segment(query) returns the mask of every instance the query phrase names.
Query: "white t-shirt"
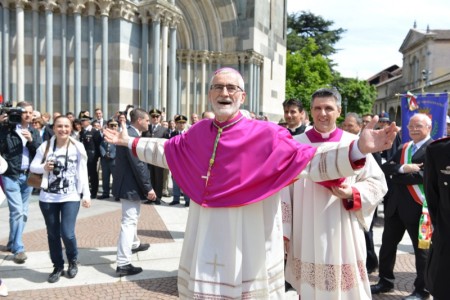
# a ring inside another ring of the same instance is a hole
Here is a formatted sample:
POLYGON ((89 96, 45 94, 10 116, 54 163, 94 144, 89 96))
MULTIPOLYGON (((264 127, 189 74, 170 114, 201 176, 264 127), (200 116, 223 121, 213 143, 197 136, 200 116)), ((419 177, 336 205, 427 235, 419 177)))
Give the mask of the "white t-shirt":
POLYGON ((55 167, 60 170, 55 172, 55 170, 49 173, 48 180, 49 184, 47 190, 41 190, 40 201, 45 202, 50 202, 54 203, 57 202, 80 201, 80 196, 77 192, 76 188, 77 184, 77 165, 79 161, 78 153, 74 145, 70 144, 67 152, 65 148, 56 148, 55 151, 48 154, 47 159, 51 159, 55 161, 55 167), (67 154, 67 165, 66 162, 66 152, 67 154))

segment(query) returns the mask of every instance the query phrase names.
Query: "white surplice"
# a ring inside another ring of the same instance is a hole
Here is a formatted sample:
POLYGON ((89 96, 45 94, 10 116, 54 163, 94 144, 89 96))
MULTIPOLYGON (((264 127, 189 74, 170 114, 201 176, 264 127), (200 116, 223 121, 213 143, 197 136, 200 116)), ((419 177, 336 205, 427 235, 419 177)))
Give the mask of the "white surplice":
MULTIPOLYGON (((282 218, 279 192, 263 200, 252 204, 236 207, 230 207, 210 208, 201 206, 192 199, 189 210, 178 274, 178 290, 180 299, 283 299, 285 294, 284 287, 283 261, 284 259, 282 218)), ((355 174, 348 159, 349 153, 349 144, 339 146, 335 145, 318 150, 311 162, 299 176, 313 178, 316 182, 355 174), (329 168, 324 172, 317 166, 330 163, 329 168), (324 150, 328 151, 327 155, 321 155, 324 150)), ((158 166, 168 168, 164 153, 164 144, 166 140, 154 138, 141 138, 137 144, 136 151, 139 159, 158 166)))
MULTIPOLYGON (((384 174, 372 156, 368 155, 364 166, 357 175, 346 177, 345 182, 359 191, 361 198, 361 210, 347 210, 343 205, 343 200, 333 196, 329 189, 308 179, 301 179, 281 191, 283 218, 284 236, 289 238, 290 242, 286 268, 286 279, 297 291, 302 299, 346 299, 350 300, 371 299, 370 285, 365 265, 367 255, 364 234, 364 230, 369 228, 375 209, 387 190, 384 174)), ((308 144, 318 147, 328 147, 341 143, 347 144, 357 137, 344 131, 340 142, 312 143, 305 134, 293 137, 301 143, 308 144)), ((329 163, 326 167, 332 167, 329 163)))

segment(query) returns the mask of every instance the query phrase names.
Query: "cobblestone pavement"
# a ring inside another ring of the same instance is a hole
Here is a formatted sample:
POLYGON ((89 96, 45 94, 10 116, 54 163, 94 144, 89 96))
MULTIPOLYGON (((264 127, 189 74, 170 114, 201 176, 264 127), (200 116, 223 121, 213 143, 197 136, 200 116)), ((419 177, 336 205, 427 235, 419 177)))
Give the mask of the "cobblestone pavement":
MULTIPOLYGON (((53 288, 29 289, 26 285, 9 293, 8 299, 145 299, 178 299, 175 275, 170 277, 135 280, 131 278, 125 281, 117 278, 111 283, 91 284, 53 288)), ((92 248, 115 247, 120 227, 120 207, 109 212, 78 219, 76 230, 79 248, 92 248)), ((171 234, 167 229, 164 221, 160 216, 154 206, 142 205, 141 216, 139 221, 138 232, 142 242, 153 244, 174 242, 171 234)), ((411 253, 398 254, 395 269, 396 280, 394 292, 378 295, 374 295, 373 299, 399 299, 411 293, 415 276, 414 257, 411 253)), ((24 242, 29 253, 35 251, 48 251, 45 229, 28 230, 24 235, 24 242)), ((378 279, 377 274, 370 274, 370 280, 373 285, 378 279)), ((0 243, 0 250, 5 251, 6 239, 2 239, 0 243)), ((382 229, 378 228, 374 233, 381 236, 382 229)), ((185 209, 180 207, 173 207, 169 209, 185 209)), ((1 277, 5 276, 0 270, 1 277)), ((288 299, 295 299, 295 296, 288 299)))

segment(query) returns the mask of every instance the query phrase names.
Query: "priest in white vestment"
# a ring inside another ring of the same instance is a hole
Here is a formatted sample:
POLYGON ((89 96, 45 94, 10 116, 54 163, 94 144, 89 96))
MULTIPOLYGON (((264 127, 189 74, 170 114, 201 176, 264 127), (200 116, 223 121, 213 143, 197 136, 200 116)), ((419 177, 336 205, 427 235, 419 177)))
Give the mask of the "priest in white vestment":
MULTIPOLYGON (((243 78, 235 69, 223 68, 215 72, 211 79, 208 97, 216 116, 214 120, 202 120, 191 127, 186 133, 168 140, 153 138, 129 138, 124 131, 120 134, 105 129, 105 138, 109 142, 129 147, 141 160, 170 169, 179 186, 191 199, 178 275, 178 290, 180 299, 284 299, 283 237, 279 190, 291 183, 298 176, 311 178, 314 182, 354 175, 365 163, 365 154, 389 147, 397 132, 396 126, 383 131, 367 130, 358 142, 344 144, 319 151, 313 147, 295 142, 286 129, 271 123, 245 119, 238 109, 245 99, 243 78), (329 169, 324 171, 318 167, 324 164, 330 164, 329 169)), ((375 121, 368 128, 373 128, 375 121)))
MULTIPOLYGON (((288 255, 286 269, 286 279, 297 291, 302 299, 323 299, 332 300, 345 299, 352 300, 371 299, 370 285, 365 265, 366 259, 366 249, 364 231, 369 229, 374 211, 387 190, 384 174, 370 153, 364 165, 355 176, 341 176, 341 179, 317 183, 308 178, 303 178, 295 182, 288 191, 283 190, 282 195, 283 225, 288 255)), ((336 127, 336 120, 341 112, 341 96, 336 89, 321 89, 312 94, 311 111, 314 122, 314 128, 293 138, 299 143, 325 149, 349 144, 359 137, 336 127)), ((327 171, 333 165, 327 164, 320 167, 327 171)))

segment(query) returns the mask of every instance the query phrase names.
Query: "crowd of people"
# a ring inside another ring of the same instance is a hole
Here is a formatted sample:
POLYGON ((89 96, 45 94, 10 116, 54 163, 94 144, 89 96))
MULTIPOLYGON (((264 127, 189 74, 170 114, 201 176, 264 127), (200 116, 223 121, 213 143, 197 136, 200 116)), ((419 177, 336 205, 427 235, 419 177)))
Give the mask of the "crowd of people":
MULTIPOLYGON (((437 283, 429 284, 435 275, 427 274, 425 268, 429 250, 418 248, 419 221, 423 211, 422 199, 428 191, 423 189, 426 148, 434 143, 430 140, 431 120, 424 114, 415 114, 407 125, 413 142, 401 143, 398 128, 385 113, 377 116, 348 113, 342 123, 337 124, 341 111, 341 95, 333 88, 318 89, 311 97, 311 112, 306 112, 298 99, 288 99, 283 104, 284 120, 278 125, 261 116, 240 109, 246 98, 243 77, 233 68, 221 68, 211 78, 208 97, 212 110, 187 117, 179 113, 169 121, 157 107, 147 110, 130 106, 105 120, 101 108, 95 109, 92 118, 89 111, 61 114, 38 113, 29 102, 17 103, 22 110, 21 122, 13 125, 6 114, 0 116, 0 152, 8 165, 1 177, 10 212, 10 232, 7 248, 16 264, 24 264, 27 258, 22 236, 27 219, 29 198, 32 188, 26 184, 29 172, 43 174, 39 195, 39 205, 46 224, 49 250, 54 269, 47 282, 57 282, 63 274, 72 279, 78 272, 78 253, 75 226, 80 206, 90 207, 92 199, 114 199, 121 202, 122 216, 117 248, 117 276, 129 276, 142 272, 142 268, 132 265, 132 253, 149 250, 150 244, 141 243, 137 231, 141 204, 161 205, 163 196, 169 196, 168 182, 171 175, 173 185, 171 207, 183 204, 190 209, 178 275, 179 298, 188 299, 210 297, 283 298, 286 289, 294 288, 303 299, 370 299, 372 294, 388 292, 394 287, 394 269, 396 248, 404 232, 408 232, 414 246, 417 274, 414 292, 404 299, 428 299, 430 290, 440 295, 447 288, 437 283), (377 207, 384 200, 385 224, 379 262, 374 249, 372 230, 377 207), (378 269, 380 278, 376 285, 370 286, 368 275, 378 269), (230 267, 211 269, 211 261, 220 261, 230 267), (415 186, 422 194, 415 195, 410 192, 415 186), (102 175, 102 189, 99 188, 99 169, 102 175), (65 271, 63 245, 68 266, 65 271)), ((428 199, 432 221, 443 217, 432 198, 428 199)), ((443 271, 436 262, 434 270, 443 271)), ((5 284, 0 281, 0 295, 5 284)), ((435 247, 448 247, 442 242, 435 247)), ((445 225, 442 234, 449 230, 445 225)))

